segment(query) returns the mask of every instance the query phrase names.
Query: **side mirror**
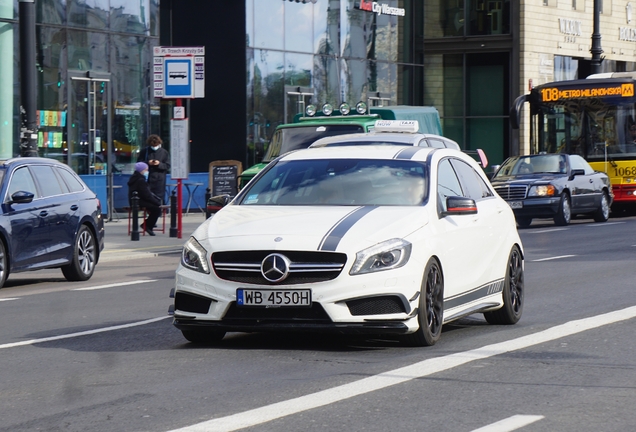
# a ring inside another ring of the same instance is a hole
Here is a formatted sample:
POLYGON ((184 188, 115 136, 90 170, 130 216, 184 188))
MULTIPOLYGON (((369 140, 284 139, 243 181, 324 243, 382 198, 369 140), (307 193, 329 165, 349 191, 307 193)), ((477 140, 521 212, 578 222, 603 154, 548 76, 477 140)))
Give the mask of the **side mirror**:
POLYGON ((24 191, 18 191, 11 195, 12 204, 13 203, 23 204, 26 203, 30 203, 33 201, 34 195, 33 193, 24 191))
POLYGON ((206 204, 208 212, 214 214, 220 210, 229 203, 232 199, 230 195, 220 195, 214 196, 209 198, 206 204))
POLYGON ((576 176, 584 175, 585 173, 586 172, 582 169, 572 169, 570 175, 569 180, 572 180, 576 176))
POLYGON ((447 197, 446 201, 446 205, 447 211, 442 212, 442 216, 457 215, 466 215, 477 214, 477 207, 475 201, 472 199, 464 197, 455 197, 447 197))
POLYGON ((492 170, 489 172, 487 174, 488 179, 491 180, 495 175, 501 166, 502 165, 492 165, 491 168, 492 170))

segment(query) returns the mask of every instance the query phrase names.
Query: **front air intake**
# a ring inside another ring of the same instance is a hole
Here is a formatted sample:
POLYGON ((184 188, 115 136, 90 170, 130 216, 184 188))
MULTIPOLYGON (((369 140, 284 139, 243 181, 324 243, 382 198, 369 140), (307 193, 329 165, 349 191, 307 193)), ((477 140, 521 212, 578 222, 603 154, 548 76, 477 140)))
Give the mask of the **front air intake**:
POLYGON ((175 296, 175 309, 179 311, 186 312, 202 314, 207 314, 209 310, 211 304, 214 300, 201 296, 189 293, 183 292, 177 292, 175 296))
POLYGON ((403 313, 406 313, 405 303, 397 296, 382 296, 380 297, 370 297, 347 301, 346 303, 352 316, 371 315, 377 315, 403 313))

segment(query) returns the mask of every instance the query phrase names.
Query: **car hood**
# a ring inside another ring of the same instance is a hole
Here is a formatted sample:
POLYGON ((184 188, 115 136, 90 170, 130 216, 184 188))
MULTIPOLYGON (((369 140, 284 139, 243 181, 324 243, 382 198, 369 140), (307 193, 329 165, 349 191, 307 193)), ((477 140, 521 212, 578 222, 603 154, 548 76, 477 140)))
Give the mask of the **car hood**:
POLYGON ((425 207, 369 206, 365 207, 347 206, 266 206, 228 205, 205 222, 192 234, 197 240, 209 242, 214 250, 250 250, 267 249, 290 250, 317 250, 346 251, 353 247, 355 251, 392 238, 404 238, 427 223, 425 207))

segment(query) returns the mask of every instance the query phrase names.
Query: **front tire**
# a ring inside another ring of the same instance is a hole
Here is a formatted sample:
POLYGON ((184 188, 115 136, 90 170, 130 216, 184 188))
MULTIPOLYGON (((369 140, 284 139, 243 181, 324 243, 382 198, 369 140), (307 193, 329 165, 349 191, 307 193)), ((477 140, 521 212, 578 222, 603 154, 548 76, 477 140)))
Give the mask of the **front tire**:
POLYGON ((508 325, 517 323, 521 317, 523 309, 524 291, 524 272, 523 259, 520 251, 518 247, 514 246, 509 256, 503 290, 503 306, 498 310, 484 313, 484 317, 489 324, 499 324, 508 325))
POLYGON ((419 327, 417 331, 411 334, 406 335, 406 342, 412 346, 432 346, 438 341, 441 335, 443 320, 443 296, 444 288, 442 271, 436 259, 431 258, 425 269, 421 291, 419 305, 418 317, 419 327))
POLYGON ((183 336, 190 342, 197 344, 212 344, 220 342, 224 337, 226 332, 219 330, 182 330, 183 336))
POLYGON ((603 191, 601 202, 599 208, 595 212, 593 216, 595 222, 606 222, 609 218, 610 209, 609 206, 609 200, 607 192, 603 191))
POLYGON ((571 203, 570 198, 567 192, 563 192, 559 205, 559 209, 557 214, 554 218, 555 224, 559 226, 565 226, 569 224, 571 220, 571 203))
POLYGON ((91 278, 94 272, 97 258, 97 243, 91 230, 86 225, 82 225, 77 236, 71 263, 62 267, 63 274, 68 281, 85 281, 91 278))
POLYGON ((532 222, 532 218, 524 217, 520 217, 515 219, 519 227, 522 228, 526 228, 530 226, 532 222))
POLYGON ((8 263, 8 259, 4 243, 0 238, 0 288, 2 288, 8 276, 9 270, 8 263))

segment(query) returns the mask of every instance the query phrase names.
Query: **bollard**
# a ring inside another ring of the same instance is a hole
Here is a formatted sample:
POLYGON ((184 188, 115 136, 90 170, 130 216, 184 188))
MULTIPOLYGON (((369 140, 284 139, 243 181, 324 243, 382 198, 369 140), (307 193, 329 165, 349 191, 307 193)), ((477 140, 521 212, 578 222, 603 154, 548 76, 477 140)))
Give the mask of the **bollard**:
POLYGON ((170 232, 169 237, 174 238, 178 237, 177 220, 177 203, 176 192, 177 191, 173 190, 170 199, 170 232))
POLYGON ((208 206, 208 202, 211 196, 211 192, 210 188, 206 188, 205 199, 205 215, 206 219, 209 219, 211 216, 211 212, 208 206))
POLYGON ((131 237, 131 241, 139 241, 140 238, 139 233, 138 219, 139 205, 139 199, 137 191, 133 191, 131 199, 131 208, 132 222, 131 237))

